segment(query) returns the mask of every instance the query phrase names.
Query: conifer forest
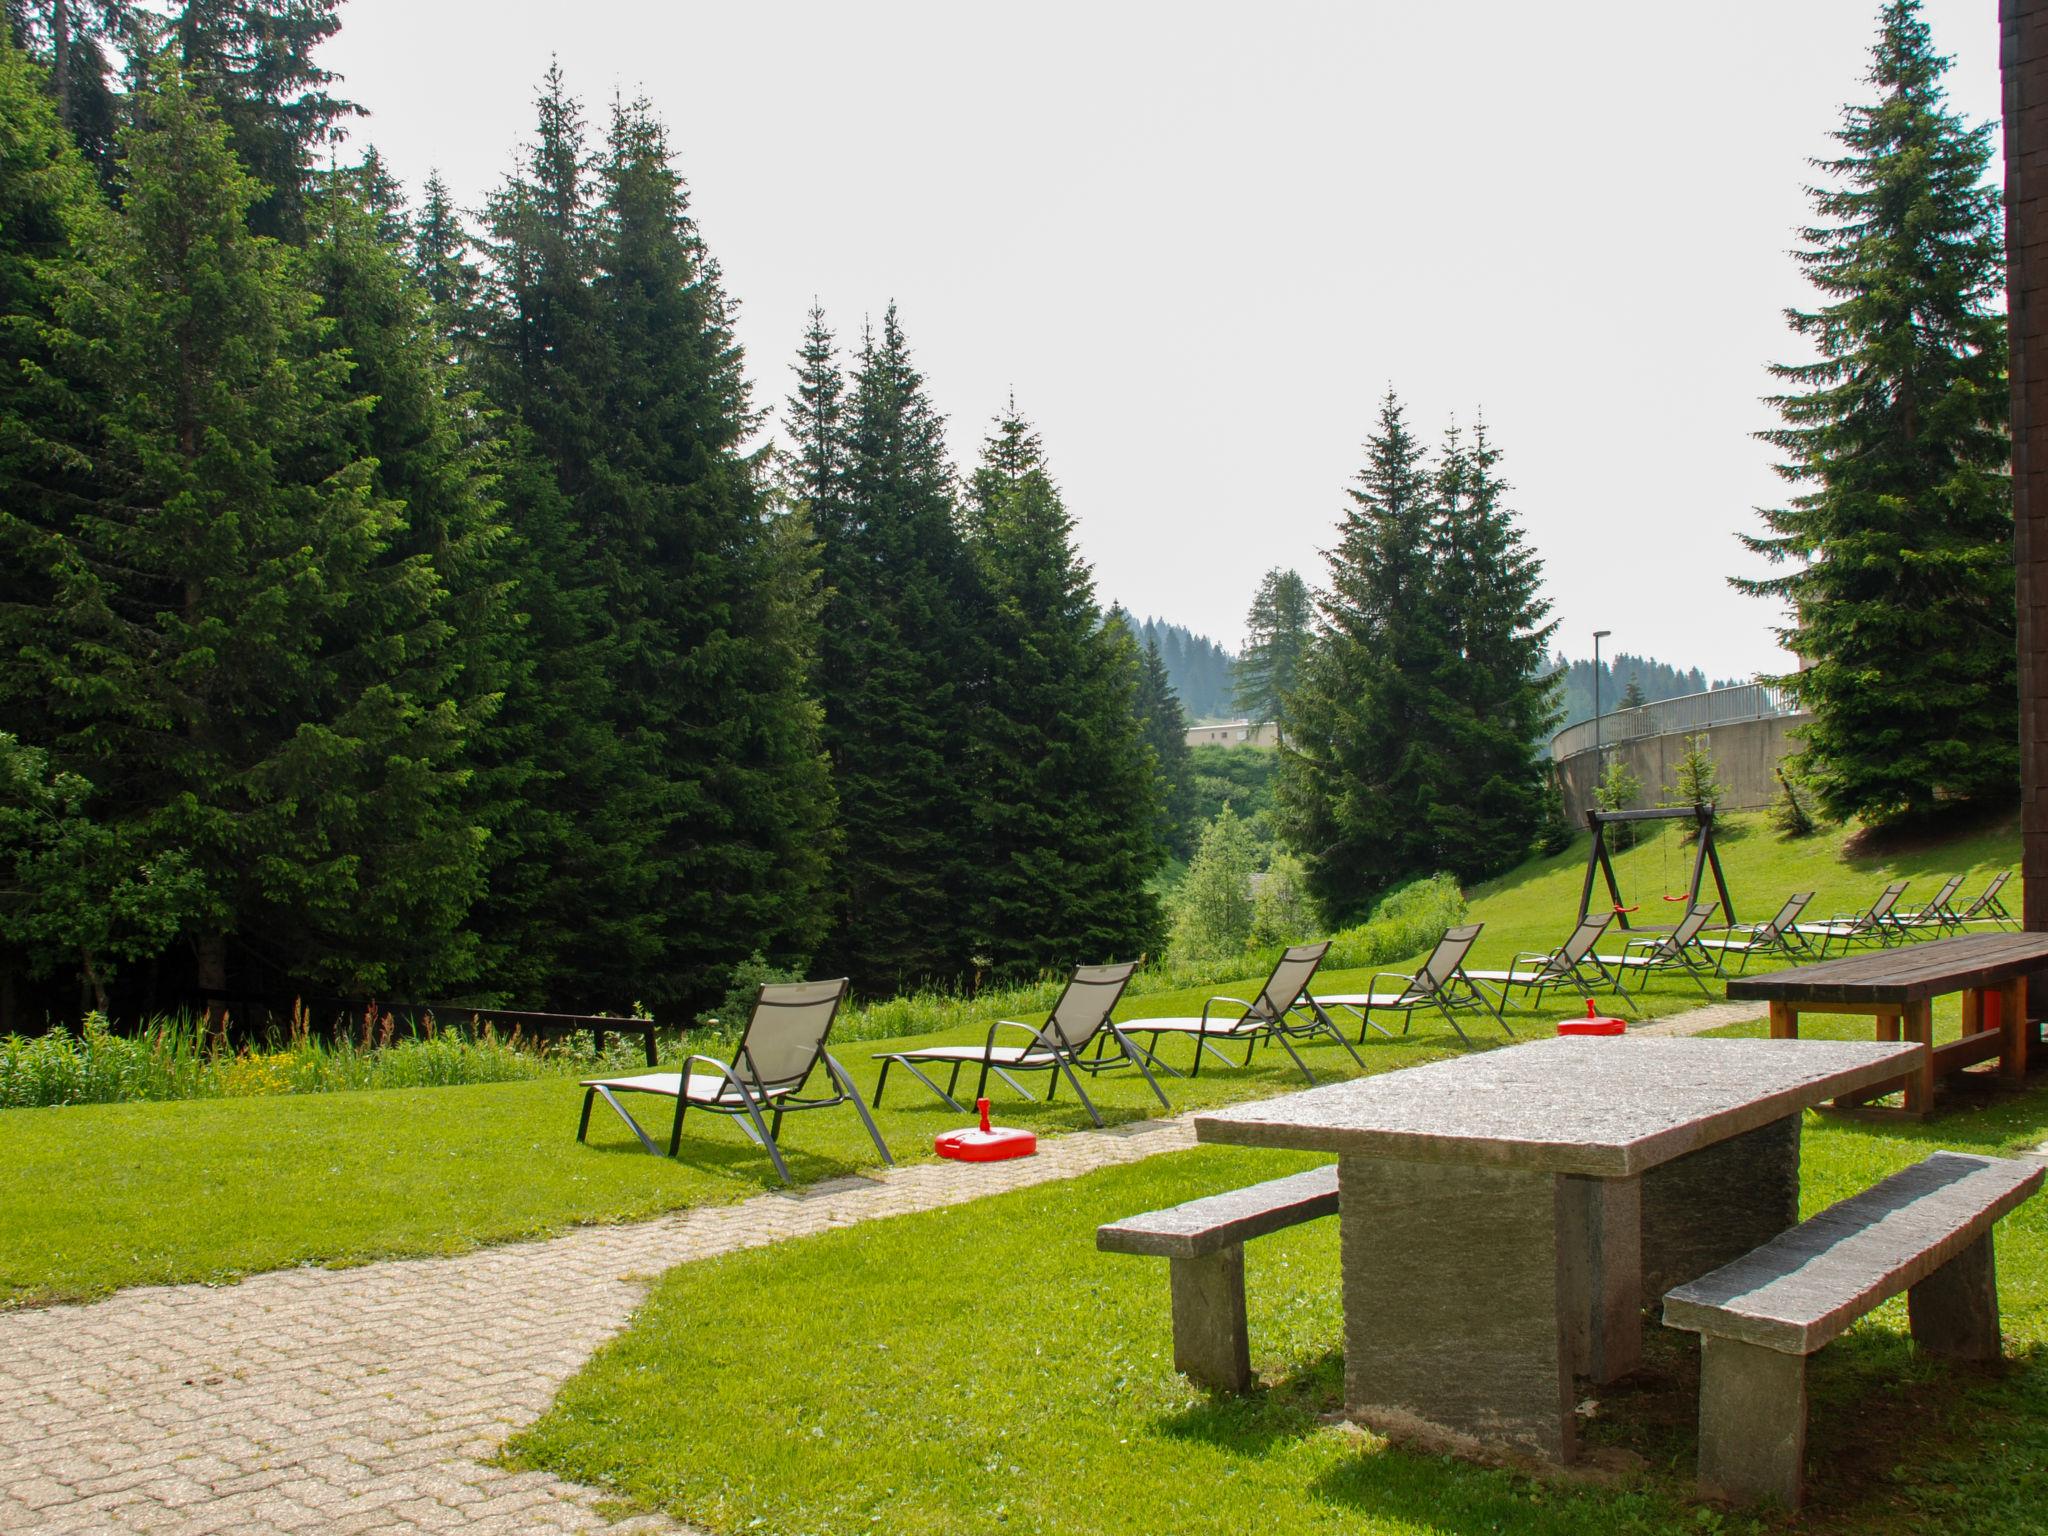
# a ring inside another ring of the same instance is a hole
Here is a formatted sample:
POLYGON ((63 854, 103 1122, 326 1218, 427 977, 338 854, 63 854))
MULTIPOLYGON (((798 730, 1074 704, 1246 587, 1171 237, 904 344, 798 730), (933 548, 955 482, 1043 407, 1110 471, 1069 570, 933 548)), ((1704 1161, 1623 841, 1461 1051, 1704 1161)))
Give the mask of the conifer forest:
MULTIPOLYGON (((1171 625, 1136 625, 1095 588, 1054 470, 1059 454, 1016 405, 990 423, 976 463, 950 462, 936 390, 917 365, 913 301, 866 320, 814 312, 783 368, 740 355, 724 273, 694 223, 682 147, 645 99, 592 108, 557 68, 542 71, 517 169, 473 209, 435 178, 403 188, 371 148, 375 128, 318 60, 341 0, 6 0, 0 47, 0 1027, 97 1008, 131 1016, 219 993, 425 998, 688 1018, 746 967, 851 977, 869 995, 1157 953, 1168 932, 1158 875, 1190 845, 1184 711, 1167 668, 1202 677, 1202 713, 1230 707, 1228 657, 1171 625), (783 382, 776 428, 748 372, 783 382)), ((1315 596, 1314 643, 1293 646, 1281 826, 1332 918, 1439 867, 1473 875, 1514 862, 1536 834, 1552 705, 1544 605, 1483 428, 1425 458, 1390 397, 1315 596), (1405 761, 1380 764, 1375 708, 1412 716, 1405 761), (1388 786, 1365 823, 1341 780, 1362 772, 1388 786), (1427 589, 1433 627, 1391 621, 1427 589)))

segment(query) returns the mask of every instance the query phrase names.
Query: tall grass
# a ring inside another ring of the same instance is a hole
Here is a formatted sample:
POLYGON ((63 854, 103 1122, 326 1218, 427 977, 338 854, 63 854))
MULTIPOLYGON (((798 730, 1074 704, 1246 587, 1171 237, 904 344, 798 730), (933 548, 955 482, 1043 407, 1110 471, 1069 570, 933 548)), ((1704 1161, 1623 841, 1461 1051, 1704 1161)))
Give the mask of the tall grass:
MULTIPOLYGON (((614 1070, 645 1070, 637 1041, 614 1040, 600 1057, 580 1034, 539 1044, 486 1031, 468 1036, 424 1022, 402 1024, 388 1015, 366 1015, 358 1034, 323 1041, 300 1015, 283 1037, 231 1050, 197 1018, 173 1017, 154 1019, 134 1035, 115 1034, 101 1015, 93 1014, 76 1037, 60 1029, 37 1037, 0 1036, 0 1108, 324 1092, 515 1081, 614 1070)), ((986 1024, 1000 1017, 1034 1020, 1050 1010, 1065 982, 1063 975, 974 993, 929 989, 848 1007, 834 1026, 834 1040, 847 1043, 885 1040, 986 1024)), ((1440 875, 1402 887, 1381 901, 1367 922, 1333 935, 1326 971, 1382 966, 1425 949, 1467 912, 1464 898, 1451 876, 1440 875)), ((1249 947, 1229 961, 1157 962, 1138 972, 1126 995, 1136 997, 1262 975, 1276 963, 1283 946, 1249 947)), ((684 1035, 680 1050, 716 1053, 736 1041, 754 990, 762 980, 784 979, 756 964, 716 1025, 684 1035)))
POLYGON ((473 1038, 425 1024, 401 1036, 399 1023, 387 1015, 367 1023, 359 1039, 323 1040, 309 1032, 302 1016, 286 1036, 257 1046, 229 1049, 197 1019, 173 1017, 154 1019, 134 1036, 115 1034, 103 1016, 91 1014, 77 1037, 58 1029, 37 1037, 0 1037, 0 1108, 324 1092, 514 1081, 632 1065, 637 1045, 616 1041, 601 1058, 583 1041, 552 1042, 543 1050, 489 1032, 473 1038))

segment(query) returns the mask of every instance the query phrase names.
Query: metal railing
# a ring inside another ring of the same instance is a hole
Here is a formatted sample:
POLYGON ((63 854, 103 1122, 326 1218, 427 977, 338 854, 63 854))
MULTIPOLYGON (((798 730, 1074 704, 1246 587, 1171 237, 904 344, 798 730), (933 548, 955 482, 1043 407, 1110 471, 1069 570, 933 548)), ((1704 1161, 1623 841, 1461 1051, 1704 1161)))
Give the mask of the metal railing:
POLYGON ((1599 719, 1579 722, 1558 733, 1551 742, 1552 758, 1560 761, 1593 748, 1597 743, 1604 746, 1652 736, 1707 730, 1714 726, 1799 713, 1800 708, 1791 690, 1768 684, 1751 683, 1659 700, 1637 708, 1605 712, 1599 719))

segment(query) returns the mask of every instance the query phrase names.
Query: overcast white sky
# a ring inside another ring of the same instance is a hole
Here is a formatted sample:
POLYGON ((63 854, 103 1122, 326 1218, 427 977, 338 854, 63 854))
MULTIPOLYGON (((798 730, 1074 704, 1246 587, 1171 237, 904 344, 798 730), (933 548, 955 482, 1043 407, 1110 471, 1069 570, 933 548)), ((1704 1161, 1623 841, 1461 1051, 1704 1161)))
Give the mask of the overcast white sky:
MULTIPOLYGON (((1725 576, 1750 569, 1733 536, 1781 494, 1764 446, 1766 363, 1794 355, 1780 310, 1807 297, 1790 258, 1809 171, 1845 101, 1860 100, 1879 0, 1721 0, 1713 6, 1506 1, 1211 4, 700 3, 696 0, 350 0, 326 59, 372 116, 362 128, 414 188, 436 166, 471 208, 502 178, 531 127, 534 88, 553 53, 597 125, 613 93, 648 94, 670 126, 703 233, 725 269, 759 402, 779 404, 813 295, 847 343, 893 298, 964 467, 1009 391, 1040 427, 1103 596, 1238 644, 1251 591, 1268 566, 1293 565, 1315 582, 1383 389, 1393 384, 1426 437, 1483 410, 1547 575, 1568 654, 1589 654, 1592 629, 1613 631, 1605 645, 1731 676, 1782 665, 1766 606, 1728 590, 1725 576)), ((1929 0, 1936 45, 1955 57, 1951 101, 1975 122, 1998 113, 1996 0, 1929 0)))

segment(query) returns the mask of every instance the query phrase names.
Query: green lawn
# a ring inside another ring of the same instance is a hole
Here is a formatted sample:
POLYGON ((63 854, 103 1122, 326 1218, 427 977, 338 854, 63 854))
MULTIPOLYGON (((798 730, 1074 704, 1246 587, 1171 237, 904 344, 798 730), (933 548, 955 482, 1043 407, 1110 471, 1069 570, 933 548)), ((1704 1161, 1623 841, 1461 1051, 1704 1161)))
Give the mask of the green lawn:
MULTIPOLYGON (((729 1124, 692 1124, 678 1160, 648 1158, 600 1105, 588 1148, 572 1141, 581 1090, 565 1080, 475 1086, 0 1111, 0 1144, 10 1175, 0 1187, 0 1306, 80 1299, 136 1284, 222 1279, 279 1266, 442 1252, 560 1230, 577 1222, 626 1220, 777 1187, 767 1163, 729 1124)), ((2017 861, 2016 831, 2009 825, 1900 860, 1847 860, 1837 836, 1783 844, 1747 817, 1723 841, 1727 870, 1744 918, 1766 917, 1794 886, 1817 885, 1819 914, 1862 904, 1892 872, 1914 875, 1924 895, 1949 868, 1969 869, 1971 893, 1991 870, 2017 861)), ((1472 914, 1488 924, 1474 963, 1501 966, 1514 952, 1559 943, 1575 917, 1585 839, 1572 850, 1475 891, 1472 914)), ((850 1111, 792 1117, 786 1129, 793 1175, 806 1180, 870 1167, 876 1158, 850 1111)), ((1642 921, 1672 913, 1659 897, 1683 883, 1688 855, 1671 830, 1619 858, 1625 894, 1643 905, 1642 921)), ((1254 1067, 1166 1083, 1177 1109, 1291 1090, 1301 1079, 1271 1051, 1254 1067)), ((961 1118, 894 1077, 880 1126, 899 1159, 930 1156, 930 1136, 961 1118)), ((1459 1047, 1442 1023, 1418 1014, 1415 1037, 1395 1045, 1375 1038, 1364 1051, 1372 1071, 1408 1065, 1459 1047)), ((1085 1127, 1086 1119, 1065 1093, 1052 1106, 1007 1103, 999 1091, 1001 1119, 1049 1134, 1085 1127)), ((1123 1120, 1161 1112, 1140 1081, 1098 1079, 1104 1114, 1123 1120)), ((1121 1017, 1197 1012, 1209 987, 1132 999, 1121 1017)), ((1575 999, 1554 996, 1508 1017, 1525 1034, 1577 1009, 1575 999)), ((1645 1015, 1682 1010, 1701 1000, 1691 986, 1664 980, 1643 1005, 1645 1015)), ((1309 1052, 1319 1076, 1353 1072, 1345 1054, 1326 1044, 1309 1052)), ((847 1045, 840 1056, 864 1084, 872 1084, 871 1045, 847 1045)), ((1318 980, 1330 992, 1364 987, 1367 972, 1336 972, 1318 980)), ((983 1029, 972 1025, 895 1045, 978 1039, 983 1029)), ((1247 995, 1257 978, 1232 977, 1213 989, 1247 995)), ((1466 1024, 1481 1044, 1500 1038, 1490 1022, 1466 1024)), ((1168 1042, 1169 1059, 1184 1063, 1185 1042, 1168 1042)))
MULTIPOLYGON (((1150 1532, 1613 1533, 1777 1529, 1784 1523, 1698 1508, 1688 1500, 1698 1359, 1691 1338, 1652 1327, 1647 1369, 1603 1394, 1585 1434, 1615 1473, 1609 1485, 1532 1478, 1405 1451, 1327 1420, 1342 1404, 1335 1222, 1318 1223, 1249 1244, 1246 1261, 1257 1390, 1243 1399, 1209 1398, 1173 1373, 1164 1263, 1094 1252, 1097 1223, 1307 1165, 1311 1158, 1222 1147, 1198 1149, 962 1207, 895 1219, 673 1269, 632 1325, 563 1390, 551 1412, 512 1443, 511 1459, 615 1491, 626 1504, 657 1507, 709 1530, 934 1536, 996 1531, 1065 1536, 1150 1532)), ((2009 1362, 1961 1369, 1912 1357, 1904 1338, 1903 1299, 1889 1304, 1815 1359, 1811 1506, 1798 1530, 2005 1535, 2048 1530, 2048 1200, 2033 1200, 2001 1225, 1999 1263, 2009 1362)), ((1898 1131, 1808 1117, 1803 1190, 1811 1211, 1942 1146, 2008 1153, 2048 1136, 2048 1089, 1898 1131)), ((1416 1275, 1415 1285, 1457 1284, 1484 1306, 1489 1277, 1416 1275)))

